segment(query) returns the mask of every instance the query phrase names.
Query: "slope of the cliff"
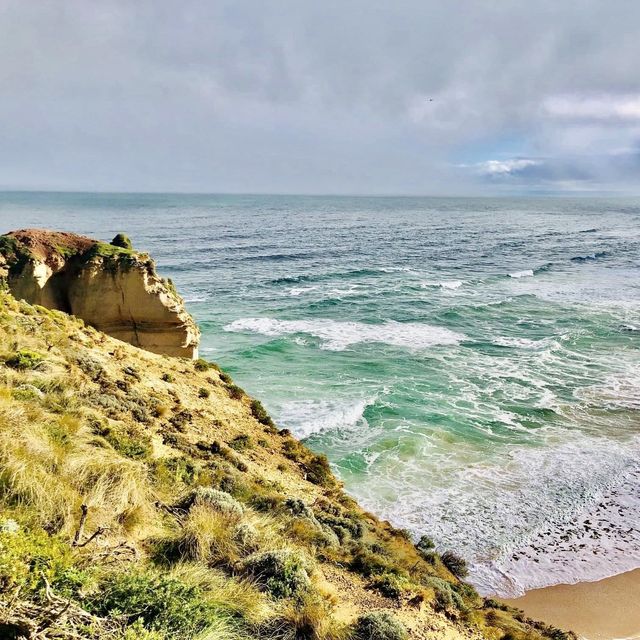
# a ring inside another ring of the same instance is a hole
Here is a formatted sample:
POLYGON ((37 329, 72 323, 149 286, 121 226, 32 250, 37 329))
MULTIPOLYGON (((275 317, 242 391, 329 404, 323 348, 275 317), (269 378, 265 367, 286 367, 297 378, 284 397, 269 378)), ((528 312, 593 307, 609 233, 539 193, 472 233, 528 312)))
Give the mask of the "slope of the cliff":
POLYGON ((111 338, 71 316, 15 300, 8 292, 0 292, 0 638, 245 639, 396 640, 418 638, 562 639, 566 634, 526 620, 522 614, 481 598, 457 576, 465 570, 454 554, 438 555, 425 538, 416 548, 407 534, 363 511, 341 488, 323 457, 312 453, 287 432, 277 430, 258 402, 252 401, 215 364, 152 354, 111 338))
POLYGON ((170 282, 164 280, 157 275, 154 262, 147 254, 135 252, 127 236, 118 233, 110 245, 78 234, 39 229, 24 229, 0 236, 0 277, 17 299, 70 313, 111 336, 156 353, 185 357, 197 357, 199 330, 170 282))

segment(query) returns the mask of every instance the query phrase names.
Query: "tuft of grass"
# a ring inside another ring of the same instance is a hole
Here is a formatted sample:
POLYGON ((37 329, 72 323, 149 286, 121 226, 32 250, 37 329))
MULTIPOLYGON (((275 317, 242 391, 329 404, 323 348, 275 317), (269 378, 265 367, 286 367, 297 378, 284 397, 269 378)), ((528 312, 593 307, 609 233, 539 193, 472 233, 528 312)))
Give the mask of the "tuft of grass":
POLYGON ((198 397, 204 399, 208 398, 210 397, 210 393, 209 389, 202 387, 198 389, 198 397))
POLYGON ((38 368, 44 361, 44 356, 34 351, 24 349, 19 351, 5 359, 5 363, 7 366, 20 371, 31 370, 38 368))

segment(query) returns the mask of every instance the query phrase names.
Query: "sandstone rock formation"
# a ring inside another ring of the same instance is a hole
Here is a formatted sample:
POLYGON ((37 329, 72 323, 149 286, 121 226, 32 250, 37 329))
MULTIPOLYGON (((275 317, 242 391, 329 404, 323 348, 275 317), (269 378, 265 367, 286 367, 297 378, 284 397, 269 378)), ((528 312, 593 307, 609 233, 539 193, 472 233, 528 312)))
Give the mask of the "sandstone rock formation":
POLYGON ((199 339, 199 330, 170 282, 157 276, 154 261, 148 256, 123 247, 107 244, 75 234, 37 229, 26 229, 0 236, 0 278, 16 298, 38 305, 67 312, 81 318, 87 323, 116 338, 155 353, 192 358, 196 358, 199 339))

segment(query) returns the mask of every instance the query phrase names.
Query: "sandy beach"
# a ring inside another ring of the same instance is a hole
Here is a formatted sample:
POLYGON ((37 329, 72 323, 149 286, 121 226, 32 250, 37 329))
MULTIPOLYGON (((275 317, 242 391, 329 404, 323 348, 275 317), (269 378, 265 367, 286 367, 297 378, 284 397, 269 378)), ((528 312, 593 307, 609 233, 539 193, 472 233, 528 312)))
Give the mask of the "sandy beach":
POLYGON ((599 581, 581 583, 573 585, 559 585, 531 591, 519 598, 505 601, 509 605, 522 609, 531 617, 543 620, 560 628, 574 630, 579 636, 593 640, 603 640, 640 638, 640 568, 632 571, 599 581))

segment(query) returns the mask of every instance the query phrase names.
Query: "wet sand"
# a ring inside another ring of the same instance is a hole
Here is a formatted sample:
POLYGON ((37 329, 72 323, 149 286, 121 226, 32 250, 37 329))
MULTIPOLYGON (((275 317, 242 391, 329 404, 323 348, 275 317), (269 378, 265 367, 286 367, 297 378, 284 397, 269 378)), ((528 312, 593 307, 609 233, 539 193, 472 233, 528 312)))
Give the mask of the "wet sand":
POLYGON ((507 604, 524 610, 527 615, 563 629, 571 629, 580 636, 592 640, 608 640, 626 638, 640 638, 640 569, 632 571, 596 582, 586 582, 573 585, 560 585, 529 591, 523 597, 511 600, 504 600, 507 604))

